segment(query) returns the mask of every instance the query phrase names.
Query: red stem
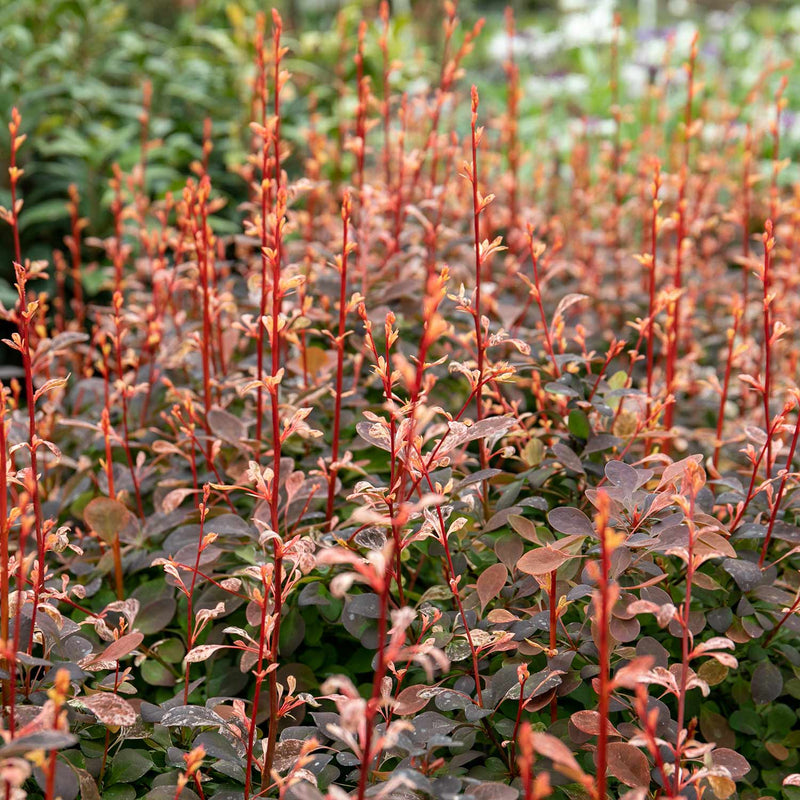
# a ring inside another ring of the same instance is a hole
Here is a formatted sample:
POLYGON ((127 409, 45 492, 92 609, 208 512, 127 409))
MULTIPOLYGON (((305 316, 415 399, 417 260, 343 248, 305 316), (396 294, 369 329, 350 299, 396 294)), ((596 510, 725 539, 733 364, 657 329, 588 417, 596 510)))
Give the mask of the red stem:
POLYGON ((649 266, 648 293, 649 300, 648 311, 647 336, 647 415, 649 418, 652 395, 654 354, 654 324, 656 301, 656 277, 657 255, 658 219, 659 202, 658 197, 661 184, 660 164, 656 162, 653 184, 652 199, 651 238, 651 260, 649 266))
MULTIPOLYGON (((25 269, 18 264, 17 275, 20 301, 19 325, 28 417, 28 443, 30 454, 30 469, 31 473, 30 490, 34 509, 38 567, 38 578, 34 586, 34 595, 31 626, 28 644, 28 655, 32 652, 34 634, 40 594, 44 587, 45 565, 45 543, 38 478, 38 467, 37 450, 38 446, 35 413, 35 406, 30 338, 30 317, 28 316, 25 269)), ((24 551, 20 550, 20 559, 24 551)))
POLYGON ((257 67, 257 89, 260 89, 261 98, 261 127, 260 134, 262 138, 260 201, 260 234, 261 272, 259 318, 256 331, 257 363, 257 397, 256 426, 257 456, 261 446, 264 411, 264 389, 263 385, 264 367, 264 326, 262 322, 267 313, 268 283, 268 271, 269 261, 267 252, 268 240, 268 227, 267 223, 268 205, 269 158, 267 118, 266 71, 263 42, 263 31, 258 31, 256 41, 257 67))
MULTIPOLYGON (((771 421, 770 409, 771 385, 771 371, 772 331, 770 287, 770 273, 772 250, 774 246, 773 231, 773 220, 768 219, 765 224, 763 274, 763 341, 764 363, 763 396, 763 405, 765 417, 765 429, 769 430, 771 421)), ((768 436, 765 468, 767 480, 771 479, 772 471, 772 437, 768 436)))
MULTIPOLYGON (((676 259, 674 277, 674 290, 678 293, 672 304, 672 322, 668 347, 666 370, 666 387, 667 395, 673 395, 678 352, 680 348, 681 318, 681 295, 683 288, 682 272, 683 244, 686 237, 687 209, 686 191, 689 172, 690 146, 693 122, 692 107, 694 96, 694 76, 697 53, 698 34, 694 35, 692 42, 689 62, 687 66, 688 84, 684 121, 683 148, 683 158, 680 169, 678 189, 676 248, 676 259)), ((675 403, 666 407, 664 427, 669 431, 672 425, 675 403)))
POLYGON ((381 587, 378 632, 377 660, 370 699, 367 701, 364 713, 364 740, 360 773, 357 791, 357 800, 364 800, 368 777, 373 758, 377 753, 373 754, 372 747, 375 718, 379 708, 383 681, 387 671, 386 650, 386 644, 388 609, 390 596, 392 560, 387 557, 381 587))
POLYGON ((728 396, 733 363, 734 346, 743 315, 743 309, 738 307, 733 310, 734 318, 733 327, 728 330, 727 335, 728 343, 723 382, 719 405, 715 438, 716 442, 712 460, 714 468, 718 470, 718 464, 722 443, 722 432, 724 420, 725 408, 728 396))
POLYGON ((681 738, 684 731, 686 694, 689 669, 689 656, 692 643, 692 635, 690 629, 690 608, 692 596, 692 583, 695 570, 694 557, 695 531, 694 519, 695 493, 691 490, 689 498, 689 514, 686 521, 688 526, 688 542, 686 588, 686 592, 683 606, 681 624, 682 629, 681 648, 681 672, 679 684, 676 743, 675 748, 675 771, 673 796, 678 797, 681 789, 681 765, 684 743, 681 738))
MULTIPOLYGON (((200 522, 196 556, 194 566, 192 570, 192 577, 187 595, 187 653, 193 648, 195 640, 193 609, 193 595, 198 576, 201 557, 204 546, 204 532, 205 522, 208 510, 208 502, 210 494, 210 488, 207 483, 203 489, 203 501, 199 508, 200 516, 200 522)), ((191 663, 186 663, 184 681, 184 692, 183 699, 184 705, 188 705, 190 674, 191 663)))
POLYGON ((345 192, 341 214, 342 218, 343 236, 342 252, 339 265, 340 278, 339 287, 338 334, 336 338, 337 359, 334 421, 330 471, 328 481, 328 490, 326 512, 326 521, 329 528, 332 522, 337 470, 336 464, 339 454, 339 444, 341 424, 341 412, 344 358, 344 345, 346 330, 348 238, 351 203, 349 192, 345 192))
MULTIPOLYGON (((473 210, 473 223, 475 266, 475 303, 473 312, 476 342, 477 366, 479 382, 483 380, 485 349, 482 332, 481 312, 482 304, 482 262, 480 232, 480 217, 481 209, 478 186, 478 173, 477 146, 479 135, 477 124, 479 99, 477 89, 473 84, 472 91, 471 144, 472 160, 471 175, 473 210)), ((482 387, 476 392, 476 420, 480 422, 483 418, 483 407, 482 384, 478 384, 482 387)), ((481 469, 486 469, 489 462, 484 440, 480 439, 479 448, 481 469)))
POLYGON ((533 235, 533 228, 529 225, 528 232, 528 240, 532 263, 534 282, 535 298, 542 323, 545 341, 545 347, 548 355, 552 363, 555 377, 558 378, 561 373, 555 356, 550 328, 547 321, 541 297, 541 293, 539 267, 539 259, 541 254, 535 241, 533 235))
MULTIPOLYGON (((552 570, 549 575, 550 581, 548 596, 549 602, 549 646, 551 653, 550 657, 554 656, 557 650, 557 585, 556 580, 557 570, 552 570)), ((557 698, 554 693, 550 703, 550 719, 552 724, 557 721, 557 698)))
MULTIPOLYGON (((270 500, 271 523, 275 532, 279 532, 279 514, 278 510, 281 470, 281 445, 278 374, 280 370, 280 363, 282 338, 280 320, 282 307, 281 267, 284 217, 286 212, 286 191, 282 186, 282 176, 280 154, 280 98, 282 82, 280 67, 283 51, 281 47, 282 21, 277 11, 273 8, 274 90, 274 109, 275 123, 273 135, 276 187, 274 250, 271 259, 272 272, 271 367, 272 384, 270 393, 271 401, 274 476, 271 487, 270 500)), ((277 667, 283 599, 282 594, 282 562, 283 558, 282 543, 276 540, 274 544, 274 573, 272 582, 274 623, 270 645, 271 670, 269 676, 270 713, 267 746, 261 784, 262 790, 266 789, 271 775, 278 735, 279 709, 277 667)))
POLYGON ((244 800, 249 800, 252 780, 252 770, 254 755, 255 733, 257 725, 257 714, 261 690, 264 678, 264 660, 267 647, 267 626, 266 622, 269 587, 266 575, 266 567, 262 567, 262 586, 261 611, 258 656, 256 671, 256 682, 253 697, 250 723, 248 733, 245 775, 244 800))
MULTIPOLYGON (((10 593, 9 550, 8 501, 8 471, 6 413, 6 388, 0 381, 0 458, 3 462, 0 466, 0 640, 7 643, 9 639, 10 613, 9 599, 10 593)), ((9 707, 10 699, 10 691, 9 680, 5 679, 2 684, 2 700, 4 709, 9 707)), ((10 672, 9 658, 2 661, 6 670, 10 672)))
POLYGON ((138 479, 130 446, 130 440, 128 420, 128 386, 125 380, 122 358, 122 346, 123 330, 120 313, 123 300, 121 292, 115 292, 113 300, 115 333, 114 338, 114 349, 117 372, 120 383, 120 398, 122 409, 122 420, 123 436, 122 443, 134 488, 138 514, 140 518, 144 519, 143 503, 138 479))
POLYGON ((596 800, 606 800, 608 727, 610 688, 610 652, 609 631, 610 609, 609 579, 611 566, 611 551, 608 545, 609 498, 603 491, 598 497, 603 499, 598 508, 596 527, 600 539, 601 557, 597 597, 599 601, 597 610, 599 675, 599 697, 598 701, 599 727, 597 750, 596 800))

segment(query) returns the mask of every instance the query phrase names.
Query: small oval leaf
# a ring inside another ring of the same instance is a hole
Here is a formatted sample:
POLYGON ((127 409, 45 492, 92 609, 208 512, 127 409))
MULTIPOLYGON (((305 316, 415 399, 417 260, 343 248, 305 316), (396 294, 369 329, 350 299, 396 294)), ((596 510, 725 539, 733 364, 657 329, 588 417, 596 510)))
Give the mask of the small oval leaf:
POLYGON ((557 569, 573 556, 560 550, 549 547, 541 547, 524 554, 517 563, 517 569, 527 574, 534 575, 540 575, 552 572, 557 569))
POLYGON ((504 586, 508 576, 508 572, 504 564, 498 563, 490 566, 482 572, 477 581, 477 591, 481 606, 482 611, 489 601, 497 597, 504 586))

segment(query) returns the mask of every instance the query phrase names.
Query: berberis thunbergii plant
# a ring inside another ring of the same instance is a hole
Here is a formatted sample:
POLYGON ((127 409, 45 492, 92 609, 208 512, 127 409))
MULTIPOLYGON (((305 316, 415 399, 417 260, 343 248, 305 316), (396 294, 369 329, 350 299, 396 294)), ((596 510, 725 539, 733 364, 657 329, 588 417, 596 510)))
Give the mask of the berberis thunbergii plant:
POLYGON ((160 96, 144 84, 138 159, 109 169, 104 224, 87 217, 79 186, 64 195, 69 234, 48 263, 26 254, 25 216, 36 212, 34 188, 26 184, 25 95, 9 111, 7 207, 16 295, 3 311, 14 359, 0 383, 0 677, 2 684, 0 775, 6 798, 113 800, 449 798, 492 800, 798 797, 800 782, 800 529, 798 515, 800 194, 791 162, 789 66, 777 58, 734 81, 699 34, 669 37, 639 90, 628 84, 638 45, 617 17, 585 66, 600 94, 534 112, 524 28, 510 11, 496 24, 504 62, 471 85, 472 63, 488 56, 483 21, 462 25, 455 2, 445 0, 440 50, 432 66, 387 5, 338 18, 336 68, 310 71, 301 56, 309 40, 280 17, 232 11, 249 71, 250 154, 228 167, 241 179, 239 197, 217 191, 211 166, 228 119, 212 119, 195 132, 199 155, 182 185, 164 193, 149 179, 160 96))

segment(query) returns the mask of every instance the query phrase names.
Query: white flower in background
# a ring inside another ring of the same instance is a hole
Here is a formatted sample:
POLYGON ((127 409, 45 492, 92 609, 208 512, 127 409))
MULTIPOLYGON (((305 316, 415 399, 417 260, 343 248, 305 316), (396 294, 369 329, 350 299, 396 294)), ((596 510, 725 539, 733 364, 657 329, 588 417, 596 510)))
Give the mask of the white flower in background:
POLYGON ((754 35, 750 30, 744 27, 739 27, 732 32, 730 38, 730 44, 733 49, 739 51, 745 51, 750 49, 753 43, 754 35))
POLYGON ((725 32, 731 30, 735 27, 741 25, 746 9, 745 5, 737 3, 730 8, 724 10, 714 10, 709 13, 706 18, 706 23, 709 29, 720 32, 725 32))
POLYGON ((669 13, 677 17, 683 16, 689 13, 690 9, 690 3, 686 0, 670 0, 668 7, 669 13))
POLYGON ((505 31, 498 31, 493 37, 489 43, 488 48, 488 53, 493 61, 502 62, 507 57, 510 45, 513 46, 515 56, 520 55, 517 51, 518 46, 517 41, 520 37, 513 37, 513 42, 505 31))
POLYGON ((648 69, 641 64, 633 63, 627 63, 621 66, 620 73, 622 86, 626 96, 632 99, 636 99, 642 97, 647 87, 649 79, 648 69))
POLYGON ((585 94, 590 88, 590 82, 587 76, 575 73, 571 73, 564 75, 554 75, 546 76, 536 75, 529 77, 526 83, 526 93, 540 100, 545 100, 557 97, 579 97, 585 94))
POLYGON ((591 120, 589 127, 589 133, 602 139, 608 139, 613 136, 616 130, 616 122, 612 119, 603 119, 599 120, 591 120))
MULTIPOLYGON (((563 15, 556 30, 546 31, 540 27, 534 26, 518 32, 512 42, 505 31, 497 31, 489 45, 489 51, 494 61, 502 61, 507 58, 510 46, 517 58, 529 58, 536 61, 548 61, 565 49, 578 48, 596 44, 609 44, 615 38, 614 13, 617 4, 615 0, 598 0, 591 2, 584 0, 562 0, 560 7, 563 15)), ((627 40, 627 32, 621 28, 618 33, 621 44, 627 40)))
MULTIPOLYGON (((560 27, 565 45, 569 47, 578 47, 596 43, 610 43, 615 36, 614 19, 615 0, 597 0, 587 11, 567 14, 563 18, 560 27)), ((619 31, 622 38, 623 31, 619 31)))
POLYGON ((716 123, 706 122, 701 129, 700 134, 701 140, 705 143, 711 145, 720 145, 724 143, 727 128, 716 123))
POLYGON ((640 64, 659 67, 663 64, 667 48, 667 40, 666 36, 648 36, 639 43, 634 51, 632 60, 640 64))
POLYGON ((529 56, 534 59, 544 61, 553 57, 564 47, 563 36, 557 31, 547 33, 542 31, 540 34, 533 34, 528 42, 526 50, 529 56))
POLYGON ((692 40, 697 32, 697 26, 694 22, 686 21, 678 23, 675 29, 675 47, 678 54, 688 53, 691 47, 692 40))
POLYGON ((563 77, 563 87, 566 94, 574 96, 578 96, 587 93, 590 87, 590 83, 589 79, 586 75, 577 73, 569 73, 563 77))
POLYGON ((556 55, 563 47, 562 37, 558 31, 548 32, 538 27, 532 27, 517 33, 512 42, 505 31, 498 31, 492 39, 489 45, 489 52, 494 61, 501 62, 508 58, 509 45, 512 46, 515 58, 545 61, 556 55))

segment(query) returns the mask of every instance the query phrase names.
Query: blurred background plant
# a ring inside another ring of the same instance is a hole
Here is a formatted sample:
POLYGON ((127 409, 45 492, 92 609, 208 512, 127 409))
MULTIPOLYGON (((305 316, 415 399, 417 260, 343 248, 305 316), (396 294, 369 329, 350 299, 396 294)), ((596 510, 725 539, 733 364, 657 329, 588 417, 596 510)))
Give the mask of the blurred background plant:
MULTIPOLYGON (((127 173, 142 159, 142 113, 145 82, 152 84, 147 155, 147 192, 152 196, 180 190, 192 162, 201 159, 203 121, 214 116, 209 172, 217 191, 230 201, 213 222, 220 232, 233 232, 244 182, 228 168, 242 162, 247 149, 253 63, 252 41, 253 19, 260 6, 255 0, 183 0, 132 2, 113 0, 5 0, 0 31, 0 103, 5 110, 17 105, 25 117, 29 143, 23 152, 22 192, 29 210, 21 218, 23 249, 32 258, 50 258, 69 231, 68 188, 75 183, 80 196, 80 213, 93 221, 89 236, 105 237, 111 230, 109 175, 115 162, 127 173)), ((486 106, 501 111, 505 102, 503 63, 511 46, 519 64, 523 89, 519 136, 558 159, 569 151, 582 123, 589 138, 600 140, 614 123, 609 114, 611 95, 606 69, 615 8, 621 15, 622 99, 635 102, 663 64, 669 40, 680 51, 699 24, 703 29, 703 69, 724 83, 731 102, 740 102, 766 62, 777 63, 800 42, 800 10, 791 3, 729 3, 641 0, 637 3, 520 0, 514 3, 518 31, 511 43, 503 23, 504 2, 462 2, 459 13, 468 24, 485 14, 486 29, 469 61, 486 106)), ((350 111, 341 101, 341 84, 352 85, 353 58, 342 50, 342 31, 353 31, 362 17, 375 18, 378 4, 372 1, 288 0, 277 4, 287 20, 293 84, 284 104, 285 134, 289 142, 302 137, 312 94, 323 134, 331 132, 350 111)), ((403 65, 391 78, 411 95, 429 91, 436 77, 440 10, 435 3, 394 0, 391 55, 404 55, 403 65)), ((0 299, 11 300, 11 241, 7 230, 0 232, 0 299)), ((784 141, 792 152, 800 147, 800 123, 787 114, 784 141)), ((366 71, 377 80, 381 70, 378 43, 367 43, 366 71)), ((0 176, 0 204, 8 204, 7 175, 0 176)), ((8 161, 7 138, 0 140, 0 161, 8 161)), ((633 135, 641 121, 630 117, 626 135, 633 135)), ((781 175, 787 183, 799 177, 794 167, 781 175)), ((680 85, 665 101, 681 103, 680 85)), ((789 85, 790 104, 799 87, 789 85)), ((91 295, 99 286, 86 286, 91 295)))

